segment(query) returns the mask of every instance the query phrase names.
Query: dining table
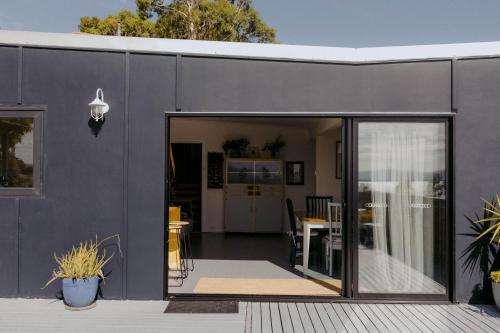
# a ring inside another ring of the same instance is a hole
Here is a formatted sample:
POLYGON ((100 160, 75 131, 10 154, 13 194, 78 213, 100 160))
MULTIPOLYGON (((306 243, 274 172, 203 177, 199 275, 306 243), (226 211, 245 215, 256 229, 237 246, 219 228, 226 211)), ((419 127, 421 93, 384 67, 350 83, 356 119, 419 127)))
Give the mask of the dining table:
POLYGON ((303 274, 308 276, 309 270, 308 266, 309 260, 310 241, 311 235, 311 231, 314 229, 329 229, 329 224, 327 220, 319 218, 310 218, 306 217, 302 219, 303 233, 303 274))

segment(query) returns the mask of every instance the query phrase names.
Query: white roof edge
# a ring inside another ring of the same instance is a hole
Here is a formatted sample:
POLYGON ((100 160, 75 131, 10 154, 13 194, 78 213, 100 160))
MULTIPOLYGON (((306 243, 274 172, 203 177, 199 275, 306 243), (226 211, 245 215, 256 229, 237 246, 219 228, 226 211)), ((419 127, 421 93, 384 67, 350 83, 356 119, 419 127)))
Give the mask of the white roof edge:
POLYGON ((378 47, 357 48, 268 44, 184 40, 151 38, 123 37, 70 33, 55 33, 0 30, 0 45, 8 45, 42 47, 104 50, 155 53, 174 53, 183 54, 278 59, 316 61, 349 62, 364 62, 439 59, 477 57, 488 57, 500 55, 500 42, 490 42, 426 45, 378 47))

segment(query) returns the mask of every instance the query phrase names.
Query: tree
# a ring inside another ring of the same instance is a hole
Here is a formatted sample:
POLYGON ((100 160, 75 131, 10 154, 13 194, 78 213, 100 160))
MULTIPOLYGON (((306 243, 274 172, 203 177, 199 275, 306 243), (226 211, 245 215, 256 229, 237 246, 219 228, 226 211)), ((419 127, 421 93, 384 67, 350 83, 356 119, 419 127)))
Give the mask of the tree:
POLYGON ((93 34, 167 38, 182 39, 252 42, 264 43, 269 42, 276 42, 274 29, 270 27, 261 19, 259 14, 252 6, 252 0, 136 0, 136 12, 125 10, 121 11, 115 15, 111 15, 103 19, 96 17, 81 17, 79 27, 80 31, 93 34))
POLYGON ((30 177, 26 177, 26 174, 32 173, 32 165, 28 165, 21 159, 16 156, 16 145, 22 142, 24 136, 33 130, 33 120, 24 118, 14 119, 6 119, 0 120, 0 187, 32 187, 32 180, 30 177))

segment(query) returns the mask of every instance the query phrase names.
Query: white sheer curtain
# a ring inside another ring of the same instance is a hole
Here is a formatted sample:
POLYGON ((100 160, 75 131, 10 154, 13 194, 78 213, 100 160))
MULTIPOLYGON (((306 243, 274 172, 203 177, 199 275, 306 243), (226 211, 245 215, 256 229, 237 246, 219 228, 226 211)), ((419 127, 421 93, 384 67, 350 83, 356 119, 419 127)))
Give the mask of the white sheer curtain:
POLYGON ((425 163, 425 138, 413 128, 405 126, 395 126, 388 130, 386 125, 378 130, 373 131, 371 137, 371 145, 373 149, 370 155, 370 173, 372 185, 372 210, 374 226, 373 231, 374 263, 383 277, 385 287, 398 292, 413 291, 423 288, 424 270, 424 242, 423 195, 416 184, 424 183, 425 163))

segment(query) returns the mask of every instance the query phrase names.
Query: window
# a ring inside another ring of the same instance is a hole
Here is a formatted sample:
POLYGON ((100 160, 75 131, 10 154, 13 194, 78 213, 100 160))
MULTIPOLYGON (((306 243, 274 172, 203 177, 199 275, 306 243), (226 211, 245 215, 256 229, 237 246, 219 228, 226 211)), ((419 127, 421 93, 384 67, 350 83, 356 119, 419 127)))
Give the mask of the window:
POLYGON ((8 110, 0 109, 0 195, 40 195, 40 169, 41 165, 40 160, 42 113, 39 111, 23 109, 19 107, 13 107, 8 110))
POLYGON ((447 294, 447 235, 446 231, 447 187, 448 178, 446 156, 447 152, 446 125, 445 121, 385 121, 359 122, 358 131, 358 258, 359 293, 402 294, 447 294))

